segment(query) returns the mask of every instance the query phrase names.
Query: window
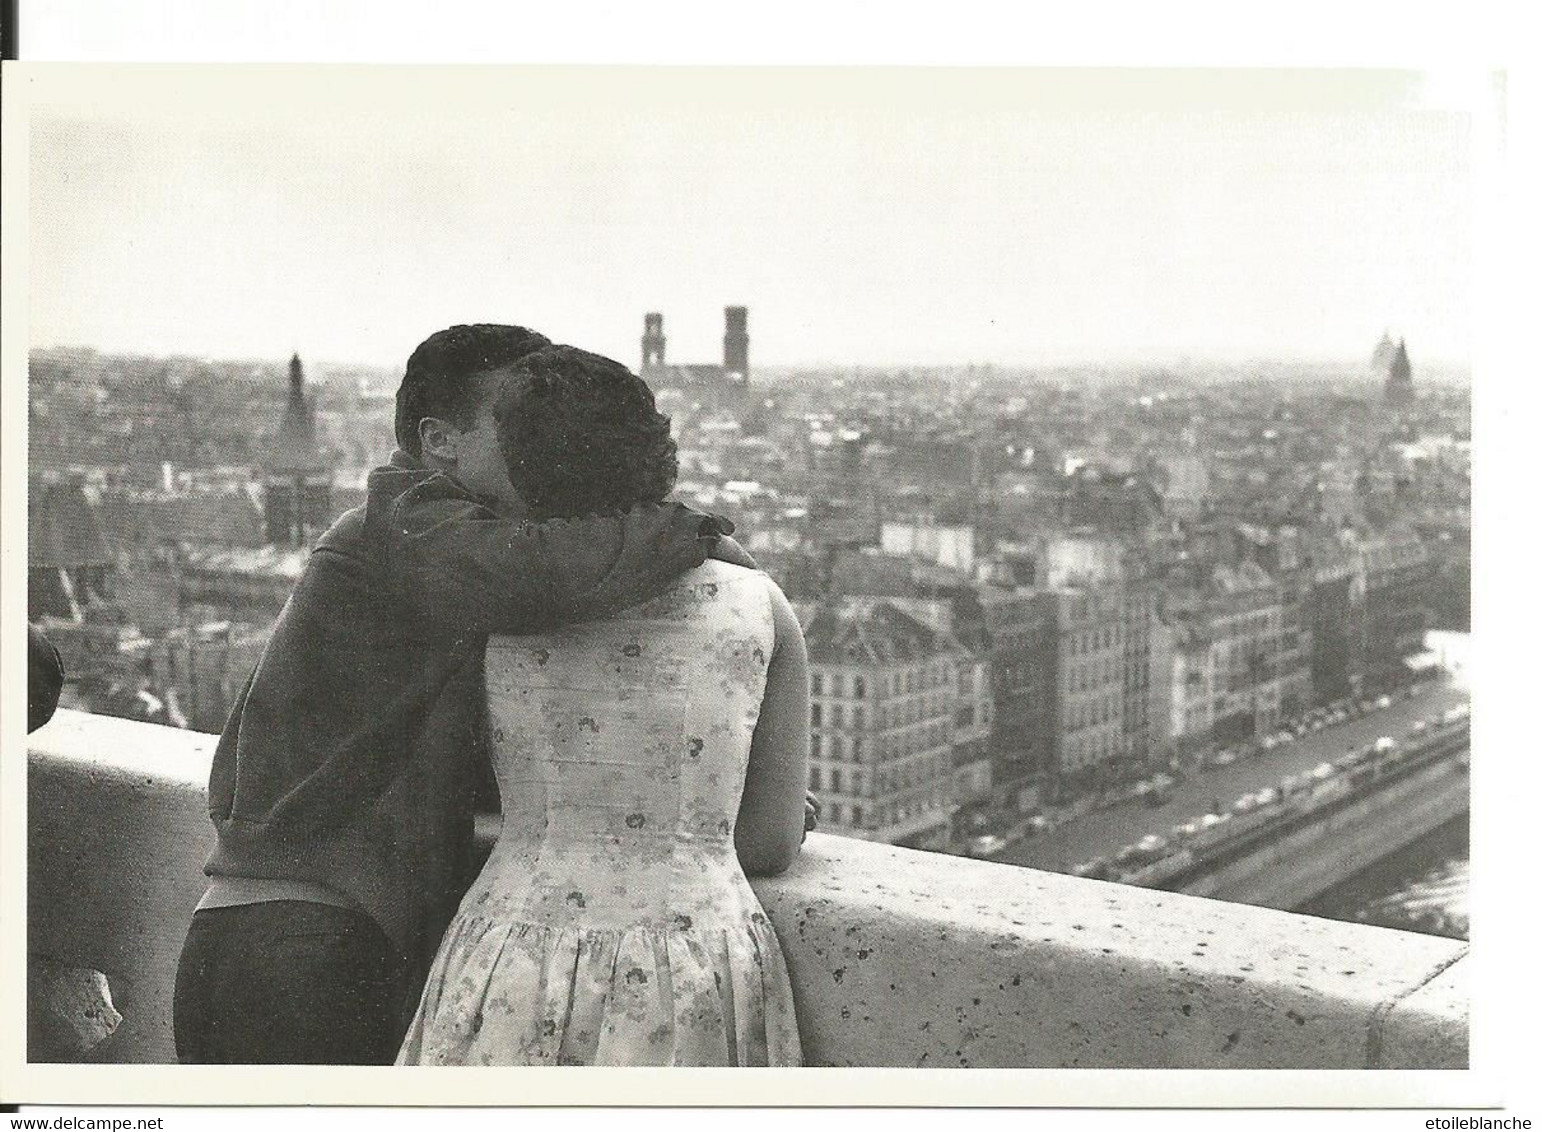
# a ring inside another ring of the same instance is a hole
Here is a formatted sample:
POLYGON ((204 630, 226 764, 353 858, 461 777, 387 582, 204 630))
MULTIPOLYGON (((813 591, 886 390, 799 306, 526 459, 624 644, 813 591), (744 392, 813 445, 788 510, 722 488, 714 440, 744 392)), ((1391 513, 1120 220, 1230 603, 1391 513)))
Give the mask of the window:
POLYGON ((852 810, 852 826, 862 826, 862 807, 859 805, 853 805, 852 810))
POLYGON ((859 675, 854 678, 854 697, 858 699, 864 699, 866 690, 864 678, 859 675))
POLYGON ((831 721, 833 726, 838 727, 842 727, 845 725, 843 704, 838 703, 834 703, 831 709, 831 721))
POLYGON ((810 742, 810 752, 812 756, 817 757, 823 753, 823 740, 820 734, 816 733, 811 735, 810 742))
POLYGON ((824 679, 822 673, 814 673, 811 677, 811 693, 815 695, 822 695, 823 691, 824 679))
POLYGON ((840 768, 833 768, 830 773, 831 790, 838 792, 842 791, 842 774, 840 768))
POLYGON ((864 725, 864 709, 860 706, 853 706, 851 710, 851 723, 853 728, 861 729, 864 725))
POLYGON ((811 725, 815 727, 822 726, 822 705, 818 703, 811 704, 811 725))
POLYGON ((821 769, 817 766, 810 767, 810 789, 817 791, 822 789, 822 780, 821 769))
POLYGON ((843 806, 839 803, 832 803, 830 806, 830 813, 832 824, 838 825, 843 824, 843 806))

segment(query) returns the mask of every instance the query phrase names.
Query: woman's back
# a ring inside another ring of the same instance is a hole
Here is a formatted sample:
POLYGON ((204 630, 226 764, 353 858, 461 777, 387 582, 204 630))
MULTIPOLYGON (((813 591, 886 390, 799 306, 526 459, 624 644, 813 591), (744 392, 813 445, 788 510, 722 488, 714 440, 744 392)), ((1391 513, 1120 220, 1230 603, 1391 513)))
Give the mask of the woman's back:
POLYGON ((775 641, 771 583, 758 572, 710 560, 661 598, 612 618, 540 637, 494 638, 487 651, 487 674, 494 766, 503 800, 504 824, 498 843, 449 930, 403 1053, 403 1060, 466 1064, 797 1064, 798 1042, 786 972, 774 933, 746 881, 734 847, 735 826, 775 641))
POLYGON ((703 901, 699 915, 710 916, 726 894, 701 882, 743 883, 733 845, 733 829, 773 644, 772 620, 765 576, 713 560, 686 574, 669 594, 608 621, 578 626, 545 637, 496 637, 487 648, 487 676, 494 766, 503 802, 505 828, 477 890, 504 915, 599 925, 671 920, 686 912, 680 901, 703 901), (554 890, 581 874, 595 878, 589 889, 554 890))

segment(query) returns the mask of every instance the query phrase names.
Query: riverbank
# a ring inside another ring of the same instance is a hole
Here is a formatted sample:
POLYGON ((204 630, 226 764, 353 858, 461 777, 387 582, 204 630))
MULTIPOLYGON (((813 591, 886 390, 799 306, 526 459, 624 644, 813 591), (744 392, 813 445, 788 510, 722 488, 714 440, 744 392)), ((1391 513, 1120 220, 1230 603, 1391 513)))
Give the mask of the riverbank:
POLYGON ((1138 798, 1067 819, 1048 831, 1017 841, 993 858, 997 861, 1062 872, 1100 856, 1110 856, 1149 833, 1166 837, 1174 826, 1230 804, 1236 797, 1272 786, 1287 776, 1305 773, 1322 762, 1333 760, 1384 735, 1401 735, 1417 721, 1469 702, 1468 690, 1449 681, 1440 681, 1368 714, 1320 730, 1247 759, 1194 771, 1174 786, 1162 806, 1151 806, 1138 798))
POLYGON ((1296 910, 1302 914, 1438 935, 1466 940, 1470 929, 1468 905, 1470 818, 1464 813, 1396 853, 1358 873, 1296 910))

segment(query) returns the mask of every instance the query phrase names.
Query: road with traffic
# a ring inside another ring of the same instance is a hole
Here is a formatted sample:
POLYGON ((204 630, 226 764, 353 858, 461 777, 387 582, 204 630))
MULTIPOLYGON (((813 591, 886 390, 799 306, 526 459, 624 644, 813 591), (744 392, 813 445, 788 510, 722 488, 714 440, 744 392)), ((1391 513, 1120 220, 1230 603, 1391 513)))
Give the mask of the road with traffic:
POLYGON ((1135 799, 1070 820, 1050 830, 1012 844, 992 859, 997 861, 1063 872, 1098 856, 1110 856, 1149 833, 1168 837, 1173 826, 1227 806, 1241 796, 1279 783, 1283 779, 1337 758, 1384 735, 1401 738, 1415 722, 1469 701, 1468 690, 1447 680, 1427 685, 1408 698, 1394 701, 1389 707, 1306 734, 1295 741, 1224 766, 1189 773, 1185 779, 1174 784, 1170 798, 1160 807, 1135 799))

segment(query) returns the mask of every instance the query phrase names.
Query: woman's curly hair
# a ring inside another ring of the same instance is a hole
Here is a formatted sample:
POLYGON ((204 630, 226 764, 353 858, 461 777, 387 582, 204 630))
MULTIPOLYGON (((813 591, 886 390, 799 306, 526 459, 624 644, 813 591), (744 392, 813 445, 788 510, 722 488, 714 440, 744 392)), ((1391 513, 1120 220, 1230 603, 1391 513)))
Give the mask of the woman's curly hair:
POLYGON ((661 502, 673 488, 679 468, 669 418, 658 412, 649 385, 618 362, 571 346, 551 345, 522 358, 514 367, 509 392, 497 409, 499 436, 511 483, 524 499, 534 520, 623 511, 637 504, 661 502))

